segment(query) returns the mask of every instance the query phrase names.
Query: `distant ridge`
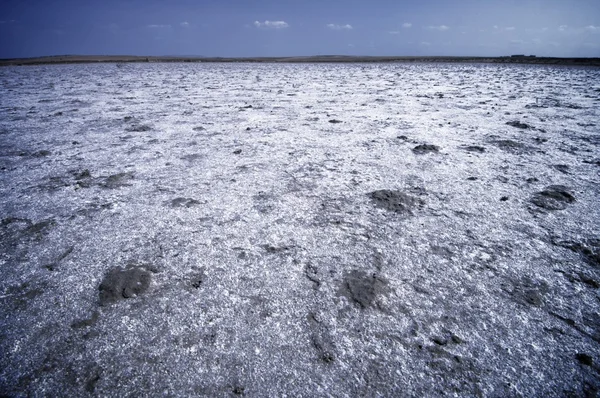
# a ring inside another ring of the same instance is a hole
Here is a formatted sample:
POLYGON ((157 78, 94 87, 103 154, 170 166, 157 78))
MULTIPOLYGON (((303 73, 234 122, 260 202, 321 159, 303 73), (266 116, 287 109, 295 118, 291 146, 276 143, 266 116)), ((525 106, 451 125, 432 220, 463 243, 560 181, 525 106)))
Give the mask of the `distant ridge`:
POLYGON ((194 56, 190 57, 184 56, 139 56, 117 55, 60 55, 26 58, 0 59, 0 66, 17 65, 64 64, 76 63, 149 62, 241 62, 268 63, 355 63, 378 62, 418 62, 433 63, 437 62, 466 63, 532 64, 564 65, 583 66, 600 66, 600 58, 573 58, 509 56, 495 57, 445 56, 363 56, 329 55, 283 57, 208 57, 194 56))

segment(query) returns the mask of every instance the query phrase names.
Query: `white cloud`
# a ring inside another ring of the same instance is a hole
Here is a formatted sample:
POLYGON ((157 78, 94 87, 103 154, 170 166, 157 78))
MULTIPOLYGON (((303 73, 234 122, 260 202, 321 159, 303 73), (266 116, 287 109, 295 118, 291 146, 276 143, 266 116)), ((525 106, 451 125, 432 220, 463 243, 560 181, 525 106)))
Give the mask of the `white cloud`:
POLYGON ((590 25, 584 28, 586 31, 593 32, 600 32, 600 27, 592 25, 590 25))
POLYGON ((412 23, 408 22, 406 22, 402 24, 402 27, 405 28, 410 28, 412 27, 412 23))
POLYGON ((493 26, 494 29, 498 29, 498 26, 496 25, 493 26))
POLYGON ((566 25, 562 25, 558 27, 559 31, 564 31, 569 27, 566 25))
POLYGON ((513 31, 517 28, 513 27, 506 27, 505 30, 508 31, 513 31))
POLYGON ((281 29, 289 27, 288 23, 284 21, 271 21, 267 20, 263 22, 255 21, 254 24, 257 28, 264 28, 281 29))
POLYGON ((387 33, 395 35, 402 33, 399 31, 390 31, 387 33))
POLYGON ((438 26, 428 26, 427 28, 432 30, 445 31, 451 28, 447 27, 449 26, 444 25, 440 25, 438 26))
POLYGON ((342 25, 334 24, 327 24, 326 27, 333 30, 351 30, 354 28, 349 24, 342 25))
POLYGON ((183 21, 185 22, 181 22, 180 25, 182 27, 186 28, 190 26, 189 22, 183 21))
POLYGON ((171 25, 165 24, 151 24, 146 26, 149 28, 157 29, 166 28, 171 28, 171 25))
POLYGON ((419 43, 420 45, 425 46, 431 46, 431 43, 429 42, 423 41, 419 43))

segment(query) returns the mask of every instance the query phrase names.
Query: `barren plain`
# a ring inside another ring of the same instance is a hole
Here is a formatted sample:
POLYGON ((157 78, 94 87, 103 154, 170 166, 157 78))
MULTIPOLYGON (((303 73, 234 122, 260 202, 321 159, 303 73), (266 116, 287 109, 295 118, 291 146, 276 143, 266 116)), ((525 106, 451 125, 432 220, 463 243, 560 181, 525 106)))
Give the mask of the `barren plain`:
POLYGON ((0 394, 11 396, 366 396, 599 396, 600 384, 600 69, 581 67, 463 64, 230 64, 138 63, 2 67, 0 76, 0 394))

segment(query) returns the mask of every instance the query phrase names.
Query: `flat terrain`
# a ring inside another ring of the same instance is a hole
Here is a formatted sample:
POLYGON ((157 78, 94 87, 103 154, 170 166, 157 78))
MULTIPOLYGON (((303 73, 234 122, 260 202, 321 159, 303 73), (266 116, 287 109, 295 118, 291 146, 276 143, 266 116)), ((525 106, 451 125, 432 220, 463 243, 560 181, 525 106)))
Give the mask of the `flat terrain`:
POLYGON ((600 69, 583 67, 430 63, 313 64, 199 63, 102 64, 1 67, 0 79, 0 394, 12 396, 338 396, 599 396, 600 381, 600 69))

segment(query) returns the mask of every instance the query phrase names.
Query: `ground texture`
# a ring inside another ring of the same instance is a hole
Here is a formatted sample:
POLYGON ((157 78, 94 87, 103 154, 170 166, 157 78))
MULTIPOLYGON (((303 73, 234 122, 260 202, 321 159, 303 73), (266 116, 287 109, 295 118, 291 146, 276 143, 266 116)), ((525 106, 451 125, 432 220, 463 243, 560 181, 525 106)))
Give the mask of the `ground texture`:
POLYGON ((11 396, 161 395, 237 396, 599 396, 600 384, 600 69, 536 66, 420 64, 120 64, 7 67, 0 69, 0 393, 11 396))

